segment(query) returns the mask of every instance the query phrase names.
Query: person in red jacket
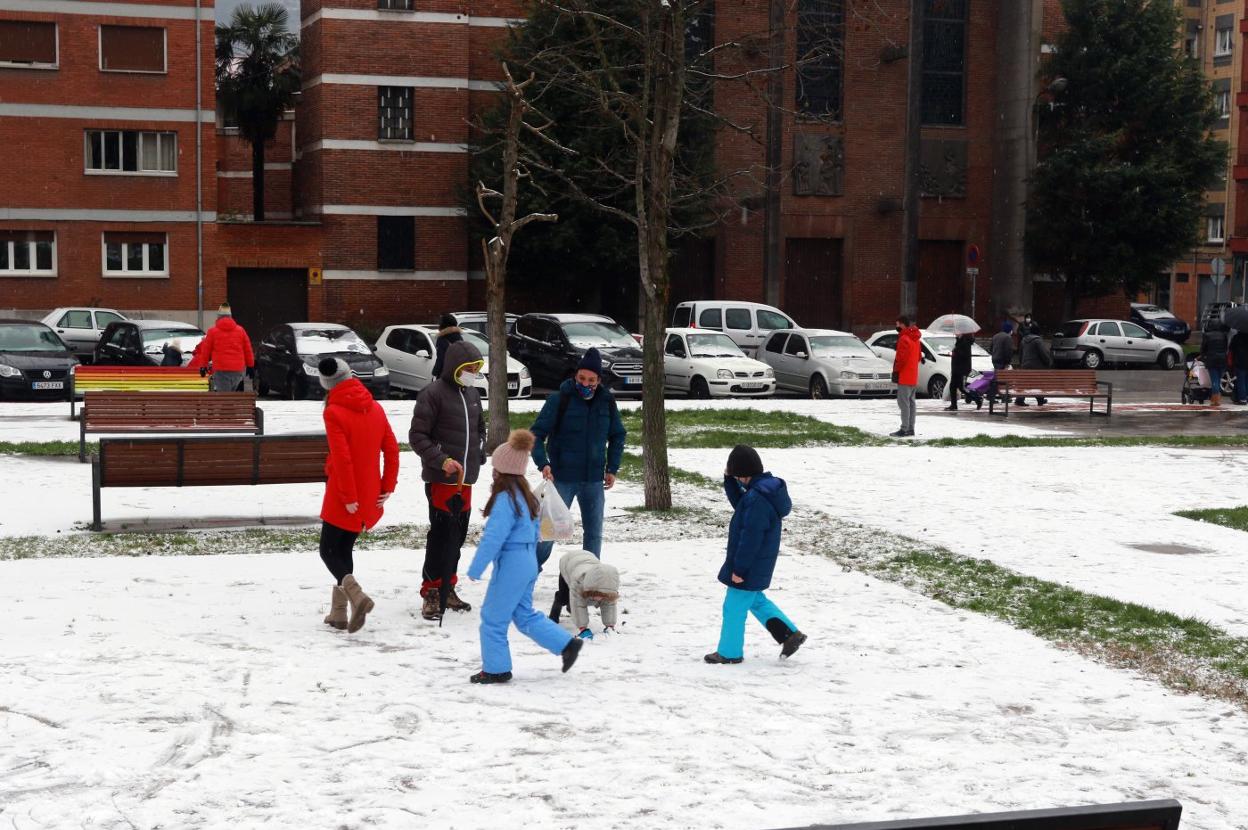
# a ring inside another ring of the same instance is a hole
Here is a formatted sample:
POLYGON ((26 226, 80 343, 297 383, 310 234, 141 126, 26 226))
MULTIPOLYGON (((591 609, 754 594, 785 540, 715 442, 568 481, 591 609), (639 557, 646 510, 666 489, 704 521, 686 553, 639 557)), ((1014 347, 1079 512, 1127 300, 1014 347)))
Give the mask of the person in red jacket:
POLYGON ((921 359, 921 333, 908 316, 902 315, 896 320, 896 327, 899 334, 893 366, 893 379, 897 386, 897 400, 901 415, 901 426, 899 430, 890 434, 890 437, 914 437, 914 428, 918 379, 918 369, 921 359))
POLYGON ((244 329, 233 320, 229 304, 222 304, 218 311, 218 319, 195 351, 189 366, 199 368, 201 376, 207 373, 210 363, 213 373, 211 387, 213 392, 232 392, 239 388, 245 374, 249 377, 254 376, 254 357, 250 339, 244 329))
POLYGON ((374 526, 383 514, 383 506, 395 489, 398 471, 399 447, 384 412, 342 359, 327 357, 318 364, 319 379, 327 394, 323 416, 329 448, 326 466, 327 482, 320 516, 323 522, 320 540, 320 556, 336 581, 332 591, 331 610, 323 622, 335 628, 354 632, 362 628, 375 603, 363 591, 353 574, 353 547, 360 533, 374 526), (384 456, 384 469, 380 469, 380 456, 384 456))

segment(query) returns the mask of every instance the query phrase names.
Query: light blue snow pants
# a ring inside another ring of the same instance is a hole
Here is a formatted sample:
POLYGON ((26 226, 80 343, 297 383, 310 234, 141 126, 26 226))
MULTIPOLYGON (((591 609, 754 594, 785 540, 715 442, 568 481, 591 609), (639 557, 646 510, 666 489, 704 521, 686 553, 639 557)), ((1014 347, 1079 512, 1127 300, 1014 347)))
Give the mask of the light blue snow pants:
POLYGON ((532 595, 537 577, 535 546, 506 547, 495 565, 481 610, 481 619, 479 628, 484 672, 495 674, 512 671, 512 664, 508 641, 508 627, 514 622, 518 630, 552 653, 558 655, 572 639, 571 634, 532 607, 532 595))
POLYGON ((723 657, 732 659, 741 658, 743 654, 745 627, 747 613, 751 614, 765 627, 769 619, 777 619, 784 623, 792 632, 798 629, 787 617, 762 591, 749 591, 728 587, 723 605, 723 615, 720 638, 717 651, 723 657))

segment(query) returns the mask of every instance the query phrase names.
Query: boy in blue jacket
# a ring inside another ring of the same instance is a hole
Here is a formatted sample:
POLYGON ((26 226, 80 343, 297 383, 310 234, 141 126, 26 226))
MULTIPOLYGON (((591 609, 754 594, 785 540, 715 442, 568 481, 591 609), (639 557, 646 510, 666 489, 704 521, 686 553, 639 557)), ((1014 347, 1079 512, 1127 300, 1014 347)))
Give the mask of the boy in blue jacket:
POLYGON ((730 454, 724 478, 725 494, 735 510, 730 525, 726 559, 717 578, 727 586, 718 650, 704 656, 705 662, 713 664, 737 664, 743 661, 744 632, 747 613, 751 613, 767 629, 782 648, 780 657, 788 658, 808 639, 763 592, 769 587, 779 551, 783 519, 791 510, 792 504, 784 481, 765 472, 759 455, 751 446, 737 445, 730 454))

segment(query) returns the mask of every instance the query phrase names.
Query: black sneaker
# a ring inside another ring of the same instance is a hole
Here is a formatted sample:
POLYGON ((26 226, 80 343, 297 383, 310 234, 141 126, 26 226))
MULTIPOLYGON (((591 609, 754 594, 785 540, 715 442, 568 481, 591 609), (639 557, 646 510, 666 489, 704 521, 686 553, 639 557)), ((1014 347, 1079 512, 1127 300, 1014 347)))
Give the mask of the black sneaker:
POLYGON ((952 404, 943 410, 945 411, 952 411, 954 412, 958 411, 958 407, 956 404, 952 404))
POLYGON ((1015 400, 1015 406, 1020 407, 1027 407, 1030 405, 1026 401, 1022 399, 1015 400))
POLYGON ((781 658, 787 658, 792 656, 808 638, 805 634, 799 631, 794 631, 783 643, 781 654, 781 658))
POLYGON ((903 432, 902 437, 914 437, 916 433, 912 430, 908 430, 908 431, 903 432))
POLYGON ((898 438, 907 436, 907 432, 899 429, 899 430, 889 434, 889 437, 898 438))
POLYGON ((565 673, 569 671, 576 661, 580 651, 584 645, 585 641, 579 638, 573 638, 564 648, 561 653, 562 661, 562 672, 565 673))
POLYGON ((470 677, 470 682, 474 684, 499 684, 509 682, 512 678, 512 674, 510 671, 501 673, 489 673, 484 671, 480 671, 470 677))
POLYGON ((739 664, 743 662, 743 658, 725 658, 716 651, 704 656, 704 661, 709 664, 739 664))

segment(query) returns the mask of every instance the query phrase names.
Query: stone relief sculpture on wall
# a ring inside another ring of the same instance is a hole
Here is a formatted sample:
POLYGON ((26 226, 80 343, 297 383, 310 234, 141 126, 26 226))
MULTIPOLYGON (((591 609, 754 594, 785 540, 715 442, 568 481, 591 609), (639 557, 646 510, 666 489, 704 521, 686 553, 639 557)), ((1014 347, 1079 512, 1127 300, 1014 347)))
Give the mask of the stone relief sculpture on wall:
POLYGON ((844 172, 844 155, 843 142, 840 137, 823 134, 800 133, 795 136, 793 178, 793 194, 800 196, 838 196, 843 194, 844 172))

